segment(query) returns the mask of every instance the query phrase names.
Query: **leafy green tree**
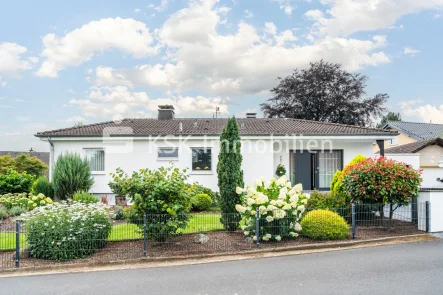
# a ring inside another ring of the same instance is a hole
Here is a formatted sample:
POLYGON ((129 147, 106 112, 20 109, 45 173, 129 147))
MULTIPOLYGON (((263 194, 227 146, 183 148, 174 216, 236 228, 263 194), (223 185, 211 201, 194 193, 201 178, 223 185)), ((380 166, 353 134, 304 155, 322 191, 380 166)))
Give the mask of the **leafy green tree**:
POLYGON ((23 153, 14 158, 14 162, 15 170, 21 173, 25 171, 29 174, 33 175, 37 177, 44 175, 48 168, 48 166, 35 156, 31 156, 25 153, 23 153))
POLYGON ((0 174, 5 174, 9 169, 13 169, 20 173, 25 172, 36 177, 42 176, 48 170, 48 166, 35 156, 31 156, 27 153, 23 153, 17 156, 18 157, 13 158, 8 154, 0 157, 0 174))
POLYGON ((5 154, 7 155, 0 156, 0 174, 4 174, 8 172, 9 169, 13 169, 14 167, 14 159, 9 155, 11 154, 5 154))
POLYGON ((372 97, 367 97, 365 90, 368 77, 357 73, 351 73, 343 69, 341 65, 327 62, 322 60, 311 64, 307 69, 296 69, 293 74, 284 78, 279 78, 280 82, 276 87, 271 90, 273 97, 268 100, 268 102, 261 104, 261 108, 266 116, 271 117, 282 117, 364 126, 368 126, 372 125, 372 118, 380 116, 385 110, 384 105, 389 97, 386 93, 379 93, 372 97))
POLYGON ((392 112, 388 112, 388 114, 382 117, 381 121, 377 124, 377 128, 381 128, 389 121, 402 121, 401 114, 399 113, 392 112))
POLYGON ((236 192, 236 187, 244 187, 243 172, 241 168, 242 163, 241 146, 241 141, 237 122, 234 116, 228 120, 227 124, 224 128, 220 137, 220 150, 218 158, 218 164, 217 168, 218 178, 218 185, 220 193, 220 205, 222 213, 221 221, 225 228, 229 230, 235 230, 238 226, 239 222, 241 218, 240 214, 236 213, 235 205, 241 203, 241 198, 236 192))
POLYGON ((91 173, 89 163, 86 159, 82 159, 78 154, 72 153, 67 153, 58 157, 54 167, 53 176, 53 184, 55 197, 62 200, 71 199, 75 192, 80 191, 88 191, 92 186, 94 182, 91 173))

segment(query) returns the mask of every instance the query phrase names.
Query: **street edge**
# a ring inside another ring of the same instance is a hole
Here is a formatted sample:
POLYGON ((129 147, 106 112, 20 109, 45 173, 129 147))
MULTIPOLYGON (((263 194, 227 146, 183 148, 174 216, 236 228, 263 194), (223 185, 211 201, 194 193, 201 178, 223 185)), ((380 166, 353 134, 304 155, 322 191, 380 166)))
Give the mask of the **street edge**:
POLYGON ((296 255, 352 249, 415 242, 439 240, 428 233, 413 235, 390 237, 367 240, 363 240, 309 245, 292 246, 269 249, 257 249, 225 253, 198 254, 168 257, 145 257, 129 260, 88 263, 81 263, 45 266, 30 268, 16 268, 0 270, 0 277, 6 277, 68 273, 85 272, 132 269, 173 266, 198 264, 229 261, 292 255, 296 255))

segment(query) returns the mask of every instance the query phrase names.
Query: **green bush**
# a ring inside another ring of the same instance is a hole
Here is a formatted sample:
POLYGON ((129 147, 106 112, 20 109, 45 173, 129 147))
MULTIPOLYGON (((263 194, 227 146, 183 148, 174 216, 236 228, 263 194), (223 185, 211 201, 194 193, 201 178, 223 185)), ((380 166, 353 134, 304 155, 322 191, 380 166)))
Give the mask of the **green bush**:
POLYGON ((0 220, 2 220, 6 219, 9 215, 7 210, 4 206, 0 205, 0 220))
POLYGON ((181 234, 179 229, 185 229, 189 221, 189 212, 191 205, 191 200, 188 185, 185 183, 188 177, 186 169, 181 171, 177 168, 172 167, 161 167, 157 170, 141 169, 137 172, 133 172, 129 177, 122 169, 117 169, 116 173, 111 174, 114 183, 118 183, 122 194, 129 196, 133 203, 130 219, 134 223, 141 225, 140 220, 143 220, 144 213, 148 214, 147 224, 148 228, 148 237, 160 241, 164 241, 173 236, 181 234))
POLYGON ((421 181, 421 172, 410 167, 403 163, 393 160, 382 157, 375 159, 368 159, 353 166, 343 179, 342 184, 344 188, 351 196, 353 201, 364 204, 379 204, 379 211, 383 220, 384 214, 383 206, 388 203, 397 205, 391 206, 389 218, 392 218, 395 209, 401 206, 409 205, 418 194, 421 181))
POLYGON ((47 197, 54 198, 54 190, 53 186, 46 177, 42 176, 41 176, 34 182, 31 190, 32 194, 37 195, 41 193, 47 197))
POLYGON ((350 220, 352 218, 351 213, 351 205, 347 198, 345 194, 335 194, 331 192, 321 192, 315 191, 310 194, 310 198, 307 204, 307 210, 309 211, 317 209, 328 209, 336 212, 346 220, 350 220))
POLYGON ((77 191, 73 196, 73 201, 81 202, 87 204, 92 203, 96 203, 100 201, 97 197, 90 193, 86 191, 77 191))
POLYGON ((197 194, 191 198, 192 208, 195 211, 205 211, 209 209, 212 205, 213 204, 212 200, 209 195, 205 194, 197 194))
POLYGON ((308 237, 315 240, 331 240, 346 239, 349 234, 349 227, 345 220, 341 216, 336 213, 332 211, 319 209, 308 212, 301 221, 302 233, 308 237))
POLYGON ((27 242, 31 256, 36 258, 54 260, 64 260, 84 258, 102 248, 106 245, 112 226, 110 213, 107 206, 101 203, 87 204, 76 202, 69 204, 65 202, 60 202, 52 206, 40 207, 33 210, 22 216, 26 222, 27 230, 27 242))
POLYGON ((215 192, 209 188, 206 187, 198 184, 199 183, 195 183, 193 184, 188 184, 189 188, 188 190, 191 196, 193 196, 199 194, 204 194, 208 195, 211 199, 212 201, 212 205, 214 206, 218 204, 217 196, 216 192, 215 192))
POLYGON ((20 173, 26 172, 29 174, 37 177, 43 175, 48 168, 48 166, 35 156, 31 156, 27 153, 23 153, 14 158, 13 158, 8 154, 0 157, 0 174, 4 174, 10 169, 15 170, 20 173))
POLYGON ((28 211, 27 208, 19 206, 15 206, 13 207, 9 210, 9 214, 14 216, 18 216, 22 214, 27 212, 28 211))
POLYGON ((124 212, 124 208, 122 206, 118 206, 118 205, 114 207, 114 210, 115 220, 124 220, 125 218, 124 212))
POLYGON ((55 196, 61 200, 71 199, 76 191, 88 191, 92 186, 94 182, 92 178, 89 163, 86 159, 82 159, 78 154, 71 153, 67 153, 58 157, 57 161, 54 167, 53 176, 53 184, 55 196))
POLYGON ((34 180, 34 176, 26 173, 27 172, 19 173, 13 169, 9 169, 5 174, 0 174, 0 194, 15 193, 29 193, 31 189, 34 180))
POLYGON ((16 206, 26 208, 29 210, 36 208, 34 207, 44 206, 48 204, 52 204, 54 203, 51 198, 46 197, 42 194, 35 195, 23 193, 19 194, 10 194, 0 195, 0 205, 2 205, 8 209, 10 209, 16 206))

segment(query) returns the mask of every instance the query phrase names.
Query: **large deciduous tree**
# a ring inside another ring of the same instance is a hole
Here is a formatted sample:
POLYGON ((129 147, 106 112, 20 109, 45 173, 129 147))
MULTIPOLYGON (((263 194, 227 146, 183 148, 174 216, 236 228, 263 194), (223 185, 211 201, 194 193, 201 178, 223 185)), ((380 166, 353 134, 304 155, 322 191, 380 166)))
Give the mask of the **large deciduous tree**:
POLYGON ((241 203, 240 197, 236 192, 236 187, 244 187, 243 172, 241 167, 242 163, 241 144, 238 126, 236 119, 233 117, 228 120, 227 124, 224 128, 220 137, 220 150, 218 158, 218 164, 217 168, 218 178, 218 185, 220 193, 220 205, 222 213, 221 221, 225 228, 229 230, 235 230, 238 226, 239 222, 241 218, 240 214, 236 213, 235 205, 241 203))
POLYGON ((279 78, 280 82, 276 87, 271 90, 273 97, 261 105, 262 110, 267 117, 280 117, 302 119, 326 122, 365 126, 369 126, 373 123, 372 119, 381 116, 385 110, 383 106, 389 97, 387 94, 380 93, 372 97, 366 97, 365 88, 368 77, 357 73, 351 73, 342 69, 341 65, 322 61, 311 63, 309 68, 300 70, 296 69, 293 74, 284 78, 279 78))

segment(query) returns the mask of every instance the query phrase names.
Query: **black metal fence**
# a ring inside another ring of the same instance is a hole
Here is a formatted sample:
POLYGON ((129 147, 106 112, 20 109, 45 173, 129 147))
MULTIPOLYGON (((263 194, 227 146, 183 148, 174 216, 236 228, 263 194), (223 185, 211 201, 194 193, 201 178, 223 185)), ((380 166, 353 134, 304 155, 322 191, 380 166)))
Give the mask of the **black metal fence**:
MULTIPOLYGON (((399 208, 395 205, 353 204, 348 208, 341 208, 316 211, 315 216, 311 216, 312 208, 305 211, 300 224, 291 216, 280 216, 272 219, 267 216, 278 216, 274 214, 261 214, 259 210, 246 222, 242 221, 239 228, 235 230, 226 229, 220 220, 222 215, 218 213, 198 213, 186 215, 178 222, 167 215, 145 215, 142 219, 134 220, 113 221, 112 228, 104 235, 100 235, 100 229, 76 229, 75 233, 67 234, 58 232, 57 225, 46 225, 45 229, 37 231, 29 226, 28 222, 17 220, 0 224, 0 269, 23 267, 36 267, 64 263, 89 263, 136 259, 144 257, 168 257, 207 253, 230 253, 261 248, 268 249, 282 247, 355 240, 367 240, 395 236, 412 235, 430 231, 430 203, 426 202, 399 208), (329 217, 330 210, 339 214, 342 218, 329 217)), ((224 216, 226 222, 238 220, 238 212, 224 216)))

